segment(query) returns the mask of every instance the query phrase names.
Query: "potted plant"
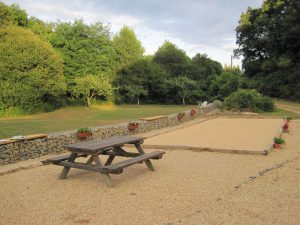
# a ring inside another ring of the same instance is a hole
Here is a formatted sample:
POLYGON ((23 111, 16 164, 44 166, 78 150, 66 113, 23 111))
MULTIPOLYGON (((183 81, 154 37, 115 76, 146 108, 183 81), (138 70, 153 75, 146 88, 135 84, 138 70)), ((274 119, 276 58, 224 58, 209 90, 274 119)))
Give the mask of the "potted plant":
POLYGON ((132 122, 134 121, 128 123, 128 128, 130 131, 134 131, 134 130, 138 129, 139 125, 139 123, 137 122, 132 122))
POLYGON ((286 119, 282 127, 284 133, 285 131, 285 133, 289 132, 289 125, 287 120, 286 119))
POLYGON ((185 113, 183 111, 182 113, 178 113, 177 115, 177 119, 180 120, 185 116, 185 113))
POLYGON ((274 137, 274 145, 273 143, 274 148, 281 148, 281 145, 284 144, 285 144, 285 142, 283 138, 279 137, 274 137))
POLYGON ((191 109, 190 114, 192 116, 196 115, 197 112, 196 109, 191 109))
POLYGON ((78 129, 76 134, 77 138, 82 139, 84 139, 88 137, 92 136, 92 131, 91 129, 87 127, 82 127, 84 128, 80 128, 78 129))

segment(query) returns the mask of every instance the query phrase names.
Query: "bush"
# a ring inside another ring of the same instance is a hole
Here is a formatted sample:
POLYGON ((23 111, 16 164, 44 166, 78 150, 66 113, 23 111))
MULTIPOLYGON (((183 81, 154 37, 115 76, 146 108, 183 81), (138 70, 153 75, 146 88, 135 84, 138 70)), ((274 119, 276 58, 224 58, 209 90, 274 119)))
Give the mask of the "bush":
POLYGON ((214 100, 213 103, 214 106, 218 108, 221 108, 223 103, 219 100, 214 100))
POLYGON ((1 106, 4 111, 10 111, 10 109, 17 107, 23 111, 29 112, 49 110, 59 103, 57 101, 64 92, 65 88, 65 83, 63 73, 63 63, 59 54, 55 52, 50 44, 42 40, 30 31, 23 28, 12 26, 7 26, 0 29, 0 60, 1 64, 0 69, 0 102, 2 102, 1 106))
POLYGON ((272 99, 268 97, 261 95, 254 90, 240 89, 237 91, 232 93, 227 97, 225 98, 224 103, 224 108, 228 109, 229 110, 241 110, 260 111, 273 111, 274 109, 274 103, 272 99))

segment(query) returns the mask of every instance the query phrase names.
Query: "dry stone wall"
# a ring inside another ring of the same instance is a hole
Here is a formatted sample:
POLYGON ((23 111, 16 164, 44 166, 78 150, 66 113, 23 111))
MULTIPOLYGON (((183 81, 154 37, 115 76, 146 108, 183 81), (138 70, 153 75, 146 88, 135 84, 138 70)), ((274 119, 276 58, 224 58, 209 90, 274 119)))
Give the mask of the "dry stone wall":
MULTIPOLYGON (((71 131, 52 133, 43 137, 33 138, 11 142, 0 142, 0 165, 3 165, 13 163, 24 160, 35 158, 45 155, 50 154, 60 153, 65 151, 63 146, 66 145, 81 141, 76 136, 76 130, 71 130, 71 131)), ((197 117, 215 110, 217 108, 212 104, 208 104, 205 108, 198 110, 198 114, 191 116, 189 111, 185 111, 185 116, 179 121, 176 114, 165 116, 157 117, 153 119, 141 119, 134 122, 140 123, 138 129, 131 131, 128 128, 128 123, 123 123, 111 125, 94 127, 91 128, 93 132, 92 140, 99 140, 113 136, 132 135, 149 131, 179 124, 185 121, 188 121, 197 117)))

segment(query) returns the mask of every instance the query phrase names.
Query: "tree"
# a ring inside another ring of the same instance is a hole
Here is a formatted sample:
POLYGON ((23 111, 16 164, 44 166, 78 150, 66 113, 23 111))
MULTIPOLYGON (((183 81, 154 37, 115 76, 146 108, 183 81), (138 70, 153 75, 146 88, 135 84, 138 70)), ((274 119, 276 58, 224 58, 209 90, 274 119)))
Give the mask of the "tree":
POLYGON ((111 83, 108 77, 102 74, 96 75, 98 76, 89 74, 82 77, 78 77, 74 79, 75 84, 72 90, 72 93, 75 97, 80 98, 82 97, 85 98, 88 108, 92 107, 91 106, 92 99, 99 97, 106 98, 110 96, 112 92, 112 88, 111 83))
POLYGON ((133 99, 136 100, 136 96, 132 96, 132 92, 136 89, 139 90, 136 94, 140 93, 139 97, 148 97, 141 100, 151 103, 157 102, 161 102, 165 101, 166 93, 166 88, 163 87, 164 83, 169 77, 169 76, 163 68, 157 64, 152 62, 151 59, 142 59, 120 70, 115 81, 115 84, 118 88, 118 94, 119 98, 124 98, 120 100, 125 102, 129 100, 132 101, 133 99))
POLYGON ((11 26, 8 26, 0 28, 0 81, 0 96, 4 110, 15 107, 19 107, 24 111, 30 112, 40 110, 51 109, 55 105, 59 103, 59 99, 65 90, 65 82, 63 74, 63 67, 62 60, 59 54, 56 53, 50 44, 42 40, 30 31, 20 27, 11 26))
POLYGON ((239 84, 240 75, 236 73, 230 72, 225 72, 218 76, 212 81, 210 89, 211 95, 212 97, 213 95, 213 99, 220 100, 222 100, 230 94, 235 91, 238 90, 239 84))
POLYGON ((13 18, 11 14, 11 12, 8 7, 4 3, 0 2, 0 27, 3 26, 8 25, 13 23, 13 18))
POLYGON ((56 49, 60 52, 64 60, 64 72, 69 89, 72 89, 73 80, 78 77, 81 77, 88 74, 92 74, 96 75, 104 73, 114 77, 115 70, 115 54, 110 37, 109 28, 98 22, 91 25, 84 24, 82 20, 77 20, 72 23, 59 23, 55 25, 55 35, 51 42, 56 49))
POLYGON ((14 25, 23 27, 27 27, 28 25, 28 16, 26 11, 20 8, 21 7, 17 4, 13 4, 9 6, 8 7, 8 8, 10 12, 12 19, 14 25))
POLYGON ((176 89, 178 94, 181 98, 182 100, 182 104, 185 105, 186 103, 186 97, 190 94, 194 88, 196 84, 196 82, 185 76, 182 76, 174 78, 169 81, 170 87, 174 88, 176 89))
POLYGON ((140 103, 140 96, 146 96, 148 95, 148 91, 144 89, 144 87, 140 85, 129 85, 125 87, 126 92, 127 90, 126 97, 127 95, 130 99, 134 100, 135 99, 137 100, 137 104, 139 107, 140 103))
POLYGON ((190 59, 183 50, 180 49, 175 45, 168 41, 165 41, 163 45, 159 47, 155 54, 154 55, 153 61, 158 64, 162 66, 172 77, 177 77, 188 72, 190 63, 190 59))
POLYGON ((144 49, 141 44, 141 43, 137 38, 133 30, 127 26, 125 26, 114 36, 113 40, 113 44, 117 55, 116 60, 118 64, 118 69, 124 68, 125 67, 137 61, 143 57, 144 49))
POLYGON ((243 67, 245 72, 245 76, 249 77, 252 81, 253 87, 262 93, 276 97, 296 99, 300 99, 300 78, 299 69, 300 65, 299 61, 300 51, 300 2, 297 0, 265 0, 260 8, 254 9, 248 8, 247 12, 242 13, 239 23, 236 30, 238 48, 235 52, 236 56, 243 55, 243 67))

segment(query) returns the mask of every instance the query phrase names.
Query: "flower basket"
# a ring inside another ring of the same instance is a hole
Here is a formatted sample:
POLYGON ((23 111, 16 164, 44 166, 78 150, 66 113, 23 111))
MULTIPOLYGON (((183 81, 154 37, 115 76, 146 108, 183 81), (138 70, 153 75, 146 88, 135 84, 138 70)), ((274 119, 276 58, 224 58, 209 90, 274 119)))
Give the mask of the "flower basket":
POLYGON ((92 130, 90 128, 86 127, 78 129, 76 135, 78 139, 85 139, 92 136, 92 130))
POLYGON ((191 109, 190 114, 191 116, 195 116, 197 112, 196 109, 191 109))
POLYGON ((284 133, 289 132, 289 126, 288 121, 285 121, 284 125, 282 126, 283 132, 286 132, 284 133))
POLYGON ((185 115, 185 113, 178 113, 177 115, 177 119, 180 120, 182 120, 185 115))
POLYGON ((135 122, 130 122, 128 125, 128 130, 133 131, 137 130, 139 127, 139 123, 135 122))

